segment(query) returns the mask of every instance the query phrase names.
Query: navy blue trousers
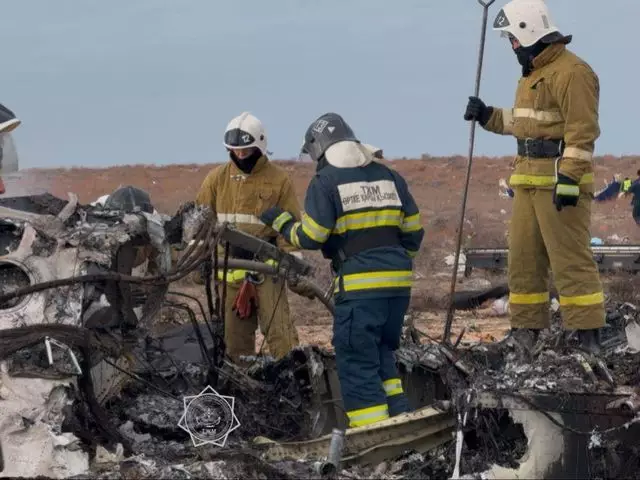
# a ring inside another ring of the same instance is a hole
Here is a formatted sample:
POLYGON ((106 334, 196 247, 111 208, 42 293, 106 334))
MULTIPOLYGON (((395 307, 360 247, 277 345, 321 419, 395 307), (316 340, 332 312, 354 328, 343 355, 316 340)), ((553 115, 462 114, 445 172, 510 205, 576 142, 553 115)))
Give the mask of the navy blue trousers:
POLYGON ((399 296, 376 299, 337 301, 335 308, 333 342, 344 407, 350 419, 350 426, 354 427, 376 422, 410 410, 407 398, 403 391, 393 352, 399 347, 404 317, 409 306, 410 296, 399 296))

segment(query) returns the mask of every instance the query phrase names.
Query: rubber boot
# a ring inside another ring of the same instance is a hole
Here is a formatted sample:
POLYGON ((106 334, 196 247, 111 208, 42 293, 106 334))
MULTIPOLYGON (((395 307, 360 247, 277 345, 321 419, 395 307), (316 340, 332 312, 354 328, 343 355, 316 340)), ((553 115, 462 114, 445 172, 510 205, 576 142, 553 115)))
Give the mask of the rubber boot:
POLYGON ((578 330, 577 335, 580 348, 585 350, 592 354, 597 354, 601 351, 600 340, 600 329, 587 329, 585 330, 578 330))
POLYGON ((387 397, 387 402, 389 414, 390 417, 396 416, 405 413, 412 411, 409 405, 408 399, 405 393, 401 393, 396 395, 390 396, 387 397))
POLYGON ((541 331, 541 329, 519 328, 512 328, 509 333, 507 341, 515 348, 521 360, 526 361, 531 359, 534 349, 541 331))

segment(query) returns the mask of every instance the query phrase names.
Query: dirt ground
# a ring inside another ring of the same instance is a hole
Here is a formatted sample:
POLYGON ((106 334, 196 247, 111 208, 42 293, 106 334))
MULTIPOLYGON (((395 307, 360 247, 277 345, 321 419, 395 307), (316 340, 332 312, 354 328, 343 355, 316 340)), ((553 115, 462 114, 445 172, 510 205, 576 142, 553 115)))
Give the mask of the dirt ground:
MULTIPOLYGON (((424 155, 419 159, 401 159, 389 161, 390 165, 405 177, 420 208, 426 233, 422 249, 415 262, 416 281, 412 299, 412 313, 420 330, 435 338, 441 335, 450 280, 450 268, 445 265, 444 258, 453 252, 467 160, 462 157, 432 157, 424 155)), ((182 202, 192 200, 204 177, 217 164, 161 166, 143 165, 119 166, 102 169, 75 168, 26 170, 6 180, 9 196, 48 191, 64 199, 69 191, 76 193, 82 203, 87 203, 123 185, 131 184, 148 191, 156 208, 163 213, 173 214, 182 202)), ((498 247, 506 245, 506 232, 511 209, 511 200, 499 197, 499 178, 509 178, 511 158, 493 158, 479 157, 474 159, 464 234, 464 246, 498 247)), ((629 198, 593 205, 592 235, 602 238, 606 243, 640 243, 640 232, 631 217, 629 198)), ((289 299, 302 342, 329 346, 331 337, 331 317, 319 303, 290 294, 289 299)), ((466 326, 465 340, 500 338, 509 327, 506 317, 493 317, 490 308, 471 313, 458 312, 453 331, 455 336, 466 326)), ((617 173, 633 178, 640 165, 640 157, 618 157, 606 156, 596 158, 597 189, 602 188, 617 173)), ((277 161, 291 174, 301 203, 308 183, 314 172, 312 164, 289 161, 277 161)), ((321 285, 329 285, 327 262, 314 252, 309 255, 318 266, 317 282, 321 285)), ((202 291, 200 286, 186 283, 180 288, 198 293, 202 291)), ((494 283, 501 280, 476 271, 472 276, 486 279, 494 283)), ((467 279, 459 288, 466 288, 467 279)), ((263 341, 258 335, 257 346, 263 341)))

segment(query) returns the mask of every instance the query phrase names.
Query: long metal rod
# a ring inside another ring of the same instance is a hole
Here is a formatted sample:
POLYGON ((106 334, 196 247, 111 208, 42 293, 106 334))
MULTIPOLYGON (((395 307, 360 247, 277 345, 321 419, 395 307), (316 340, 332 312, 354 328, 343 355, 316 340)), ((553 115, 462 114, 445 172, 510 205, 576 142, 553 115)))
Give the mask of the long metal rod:
MULTIPOLYGON (((463 196, 457 233, 457 238, 453 269, 450 292, 449 301, 444 333, 442 341, 444 343, 450 344, 451 329, 455 311, 454 296, 457 279, 460 252, 462 243, 464 225, 466 208, 470 179, 475 140, 476 119, 471 121, 468 158, 466 173, 465 185, 463 191, 463 196)), ((496 0, 489 0, 487 1, 477 0, 483 8, 482 24, 475 84, 475 97, 479 96, 481 78, 485 45, 487 21, 489 6, 496 0)))

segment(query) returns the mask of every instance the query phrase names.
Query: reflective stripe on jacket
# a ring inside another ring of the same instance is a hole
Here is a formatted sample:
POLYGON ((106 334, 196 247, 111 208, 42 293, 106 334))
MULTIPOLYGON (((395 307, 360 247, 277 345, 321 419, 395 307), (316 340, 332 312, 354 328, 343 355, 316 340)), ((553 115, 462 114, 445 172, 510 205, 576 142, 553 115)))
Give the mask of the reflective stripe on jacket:
MULTIPOLYGON (((484 129, 496 133, 513 136, 519 139, 551 139, 564 140, 564 151, 558 166, 559 172, 571 178, 580 184, 581 191, 594 193, 593 156, 595 142, 600 134, 598 115, 599 105, 599 79, 589 65, 561 44, 552 44, 533 60, 534 68, 530 75, 519 80, 513 108, 495 108, 484 129)), ((543 159, 517 156, 514 161, 515 170, 510 179, 510 185, 552 188, 556 181, 555 158, 543 159)))
MULTIPOLYGON (((259 221, 259 215, 272 206, 278 206, 290 212, 296 219, 300 218, 300 207, 290 177, 284 169, 270 162, 264 155, 258 161, 250 174, 245 174, 231 161, 213 169, 204 180, 196 197, 196 203, 208 206, 214 211, 218 222, 229 222, 242 231, 267 241, 277 238, 277 246, 288 253, 298 249, 280 238, 277 231, 259 221)), ((237 271, 229 278, 244 277, 244 272, 237 271)))
POLYGON ((338 276, 336 291, 340 298, 353 298, 409 295, 412 282, 412 258, 419 250, 424 234, 419 211, 404 179, 395 171, 380 163, 373 162, 354 168, 340 168, 327 164, 311 180, 305 197, 305 212, 299 222, 286 221, 286 211, 274 224, 284 225, 281 232, 293 245, 303 249, 321 249, 325 257, 331 259, 338 276), (366 237, 383 235, 398 239, 397 243, 357 252, 343 262, 339 261, 339 251, 348 243, 367 242, 366 237))

